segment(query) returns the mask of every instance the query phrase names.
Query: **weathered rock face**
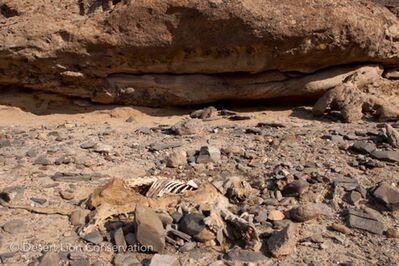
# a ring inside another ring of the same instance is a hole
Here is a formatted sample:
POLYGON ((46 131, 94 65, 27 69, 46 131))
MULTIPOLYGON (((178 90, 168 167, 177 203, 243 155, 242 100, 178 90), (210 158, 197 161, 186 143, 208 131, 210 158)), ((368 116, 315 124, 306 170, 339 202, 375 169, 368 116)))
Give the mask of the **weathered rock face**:
POLYGON ((115 102, 146 105, 176 105, 205 103, 225 99, 261 99, 274 97, 319 94, 334 84, 317 87, 317 91, 306 89, 307 84, 324 76, 341 81, 354 67, 338 68, 322 73, 315 72, 323 69, 344 65, 378 63, 384 65, 396 65, 399 61, 399 19, 382 4, 375 1, 327 0, 306 1, 276 0, 240 0, 227 1, 211 0, 207 1, 197 0, 80 0, 67 0, 55 2, 50 0, 0 0, 0 86, 19 86, 90 98, 95 101, 106 103, 115 102), (310 73, 317 76, 304 75, 310 73))

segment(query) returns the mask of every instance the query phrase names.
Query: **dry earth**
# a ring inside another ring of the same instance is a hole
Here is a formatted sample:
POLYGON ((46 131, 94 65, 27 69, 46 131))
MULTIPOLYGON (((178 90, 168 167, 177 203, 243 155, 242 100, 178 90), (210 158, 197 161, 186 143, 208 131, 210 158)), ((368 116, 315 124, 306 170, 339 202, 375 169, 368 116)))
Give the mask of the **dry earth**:
MULTIPOLYGON (((180 248, 181 240, 176 247, 168 243, 163 253, 173 257, 162 257, 164 264, 155 261, 154 254, 131 252, 115 254, 109 249, 114 240, 109 235, 121 226, 121 221, 129 223, 130 216, 119 215, 111 219, 112 223, 97 245, 91 245, 78 234, 78 227, 71 224, 71 218, 54 214, 37 214, 24 210, 0 208, 1 241, 0 258, 6 265, 103 265, 140 265, 135 263, 159 265, 367 265, 395 265, 399 262, 398 243, 399 213, 390 209, 373 195, 373 188, 381 182, 386 182, 394 189, 387 199, 398 202, 399 169, 398 162, 378 160, 364 152, 366 144, 385 150, 398 151, 389 144, 383 124, 369 120, 350 124, 340 122, 338 113, 334 113, 315 119, 309 107, 281 107, 265 106, 232 108, 236 113, 234 119, 251 119, 233 121, 226 116, 215 116, 203 120, 190 118, 191 109, 159 109, 97 105, 78 99, 65 98, 52 94, 10 91, 2 93, 0 103, 0 187, 13 204, 41 207, 79 207, 95 188, 108 182, 113 178, 132 179, 144 176, 162 176, 182 180, 193 180, 198 183, 222 181, 235 174, 250 184, 253 189, 251 196, 235 204, 237 215, 247 212, 251 218, 263 244, 260 252, 243 249, 239 242, 230 241, 221 249, 215 241, 195 241, 180 248), (288 236, 281 240, 288 255, 274 256, 267 244, 271 236, 289 224, 295 224, 299 231, 287 231, 288 236), (209 163, 196 162, 194 152, 203 146, 214 147, 221 152, 221 158, 209 163), (291 209, 308 204, 320 212, 305 222, 298 222, 291 209), (194 135, 180 135, 167 130, 177 123, 187 119, 193 122, 194 135), (175 149, 181 149, 189 155, 186 160, 177 160, 181 165, 176 168, 167 167, 167 159, 175 149), (346 211, 352 208, 363 212, 366 219, 359 229, 347 219, 346 211), (165 144, 180 141, 180 147, 155 151, 150 149, 152 143, 165 144), (110 145, 83 149, 81 145, 89 143, 110 145), (287 192, 290 181, 295 192, 292 196, 287 192), (294 179, 301 182, 300 189, 292 184, 294 179), (55 253, 45 251, 48 246, 54 247, 55 253)), ((170 206, 167 212, 174 217, 177 206, 170 206)), ((399 124, 391 123, 398 129, 399 124)))

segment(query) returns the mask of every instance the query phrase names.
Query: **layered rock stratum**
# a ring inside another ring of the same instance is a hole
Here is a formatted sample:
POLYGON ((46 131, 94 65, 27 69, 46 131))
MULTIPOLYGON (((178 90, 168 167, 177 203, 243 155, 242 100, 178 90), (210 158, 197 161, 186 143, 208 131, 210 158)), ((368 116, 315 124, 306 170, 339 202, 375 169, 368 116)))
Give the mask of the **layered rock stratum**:
POLYGON ((399 23, 395 1, 347 0, 338 1, 332 0, 235 0, 231 1, 211 0, 121 0, 66 0, 62 1, 42 0, 0 0, 0 87, 21 87, 54 92, 66 95, 87 98, 99 103, 120 103, 152 106, 204 104, 221 100, 258 100, 278 97, 319 95, 338 85, 348 76, 355 72, 363 76, 366 84, 380 78, 384 69, 395 67, 399 62, 399 23))

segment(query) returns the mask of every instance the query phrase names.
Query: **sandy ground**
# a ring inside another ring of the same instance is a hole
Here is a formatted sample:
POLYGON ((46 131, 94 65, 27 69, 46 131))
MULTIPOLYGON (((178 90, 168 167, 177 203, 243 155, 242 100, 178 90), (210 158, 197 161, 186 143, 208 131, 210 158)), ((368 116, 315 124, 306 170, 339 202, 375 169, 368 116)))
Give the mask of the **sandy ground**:
MULTIPOLYGON (((365 156, 339 150, 339 144, 321 138, 326 134, 352 135, 360 131, 359 139, 380 130, 378 123, 365 122, 345 124, 326 118, 315 119, 307 107, 288 106, 279 108, 268 105, 249 107, 227 107, 243 115, 250 115, 253 119, 244 121, 230 121, 226 119, 218 119, 204 122, 207 128, 225 128, 216 132, 211 130, 200 136, 170 136, 157 131, 147 134, 139 134, 134 130, 145 127, 171 126, 185 118, 196 108, 174 108, 156 109, 152 108, 97 105, 81 99, 73 99, 51 94, 8 91, 0 95, 0 134, 5 133, 12 141, 12 147, 3 149, 0 164, 0 188, 11 191, 16 202, 40 206, 31 200, 38 197, 48 200, 43 206, 76 206, 87 198, 94 188, 107 182, 114 177, 124 178, 142 176, 154 173, 181 179, 195 178, 206 180, 219 179, 226 174, 238 173, 256 187, 257 181, 270 174, 276 166, 283 164, 291 165, 289 169, 293 171, 315 163, 316 176, 326 176, 332 180, 342 175, 355 178, 364 187, 368 189, 383 181, 399 184, 398 176, 399 168, 397 164, 376 162, 377 167, 365 170, 358 166, 352 166, 353 161, 363 162, 365 156), (168 156, 170 151, 150 152, 147 147, 154 142, 162 143, 177 139, 183 140, 185 151, 198 150, 201 146, 215 143, 222 148, 237 146, 244 152, 240 155, 231 157, 223 155, 222 162, 213 166, 198 165, 174 169, 166 168, 161 161, 168 156), (64 182, 55 182, 50 178, 57 172, 71 172, 87 175, 103 175, 90 181, 64 182), (79 148, 80 144, 90 139, 113 145, 112 157, 79 148), (273 128, 260 135, 244 133, 246 128, 256 128, 257 123, 263 121, 282 122, 287 128, 273 128), (73 157, 73 162, 59 165, 53 164, 44 167, 33 162, 44 152, 52 162, 64 155, 73 157), (60 191, 74 191, 74 200, 67 200, 60 198, 60 191), (26 156, 31 148, 36 149, 38 154, 32 157, 26 156), (54 139, 57 134, 61 135, 61 140, 54 139), (125 122, 130 118, 135 120, 131 123, 125 122)), ((322 265, 340 264, 345 265, 393 265, 398 262, 397 251, 398 244, 397 240, 355 229, 350 236, 328 230, 332 222, 344 223, 341 212, 350 206, 340 193, 336 196, 320 195, 324 189, 331 189, 330 184, 318 183, 313 179, 312 191, 299 202, 323 203, 333 210, 333 215, 301 224, 300 239, 296 246, 296 252, 289 256, 275 259, 268 257, 258 265, 322 265)), ((41 256, 39 251, 20 252, 9 254, 9 243, 61 243, 84 247, 84 243, 66 216, 32 214, 22 210, 6 210, 1 208, 0 225, 4 226, 9 221, 22 220, 24 224, 23 231, 1 233, 0 257, 9 265, 25 265, 41 256)), ((225 265, 219 254, 210 248, 200 246, 189 253, 177 253, 180 265, 206 265, 219 258, 220 265, 225 265)), ((386 226, 395 228, 399 226, 398 212, 381 211, 381 220, 386 226)), ((98 258, 106 265, 114 260, 112 252, 94 252, 88 251, 84 254, 91 258, 91 264, 98 258)), ((284 212, 294 206, 281 204, 277 206, 254 206, 256 210, 275 208, 284 212)), ((152 257, 147 254, 134 254, 141 261, 152 257)), ((274 182, 271 175, 265 182, 274 182)), ((167 253, 172 254, 177 252, 169 248, 167 253)), ((354 141, 344 141, 349 146, 354 141)), ((388 144, 381 144, 382 149, 388 144)))

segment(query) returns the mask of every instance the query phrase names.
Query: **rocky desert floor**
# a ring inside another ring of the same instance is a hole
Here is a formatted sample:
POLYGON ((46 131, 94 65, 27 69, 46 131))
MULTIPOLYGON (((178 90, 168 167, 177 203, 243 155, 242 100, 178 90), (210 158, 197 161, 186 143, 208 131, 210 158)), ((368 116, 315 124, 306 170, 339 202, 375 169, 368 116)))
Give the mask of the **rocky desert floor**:
POLYGON ((313 117, 310 106, 286 106, 277 108, 271 105, 238 107, 234 105, 203 109, 159 109, 98 105, 85 100, 65 98, 51 94, 8 91, 0 95, 0 186, 3 205, 0 209, 0 260, 6 265, 263 265, 399 265, 399 147, 394 132, 399 129, 399 123, 381 123, 370 120, 353 123, 342 123, 336 113, 317 118, 313 117), (208 228, 206 223, 209 213, 204 206, 186 206, 184 200, 169 206, 162 211, 145 208, 140 219, 129 212, 107 218, 107 226, 84 235, 79 230, 87 221, 86 199, 97 189, 115 178, 134 180, 143 177, 163 177, 174 180, 193 181, 200 186, 206 183, 223 186, 229 180, 239 180, 243 190, 228 189, 224 196, 229 199, 231 211, 255 228, 260 247, 246 247, 245 237, 236 234, 234 226, 225 221, 223 237, 208 228), (162 249, 159 253, 148 253, 131 250, 113 253, 112 246, 128 246, 147 241, 160 244, 162 249), (73 214, 37 213, 46 208, 74 209, 73 214), (153 228, 159 225, 151 219, 156 212, 164 228, 153 228), (138 234, 140 224, 147 225, 148 235, 138 234), (167 228, 175 230, 165 238, 161 231, 167 228))

